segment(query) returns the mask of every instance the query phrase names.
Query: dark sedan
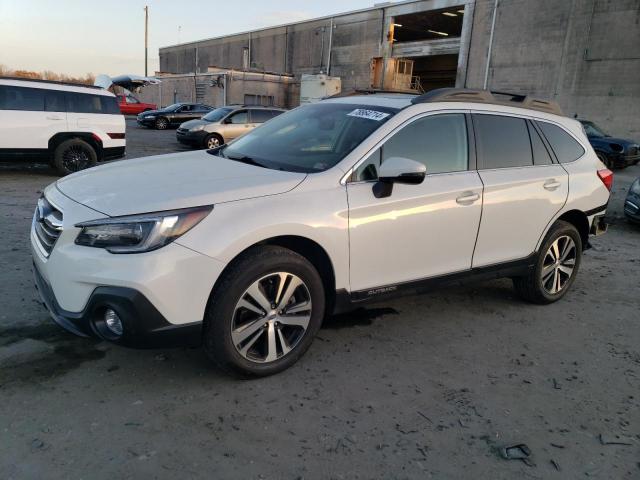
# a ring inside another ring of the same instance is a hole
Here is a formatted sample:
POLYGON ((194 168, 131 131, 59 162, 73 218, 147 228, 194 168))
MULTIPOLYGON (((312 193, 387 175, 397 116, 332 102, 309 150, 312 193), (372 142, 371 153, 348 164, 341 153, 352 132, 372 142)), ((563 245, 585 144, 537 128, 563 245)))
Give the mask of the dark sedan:
POLYGON ((634 222, 640 223, 640 176, 632 183, 625 201, 624 212, 628 219, 634 222))
POLYGON ((605 132, 593 122, 585 120, 580 120, 583 126, 589 141, 600 159, 609 169, 616 168, 624 168, 630 165, 637 164, 640 160, 640 148, 638 143, 630 140, 612 137, 605 132))
POLYGON ((141 125, 154 128, 161 130, 169 128, 171 126, 176 126, 186 121, 200 118, 207 113, 211 111, 214 107, 207 105, 196 103, 177 103, 158 110, 145 111, 137 116, 137 122, 141 125))

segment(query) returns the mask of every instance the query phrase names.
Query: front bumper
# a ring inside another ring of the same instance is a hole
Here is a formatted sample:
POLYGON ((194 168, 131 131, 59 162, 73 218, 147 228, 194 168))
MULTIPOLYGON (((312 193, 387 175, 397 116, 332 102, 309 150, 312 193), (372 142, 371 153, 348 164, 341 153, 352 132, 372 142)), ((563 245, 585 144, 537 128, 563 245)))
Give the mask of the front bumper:
POLYGON ((630 194, 625 201, 624 208, 624 212, 627 218, 635 222, 640 223, 640 196, 630 194))
POLYGON ((194 146, 200 146, 204 145, 205 138, 206 138, 209 132, 202 130, 193 132, 188 130, 184 130, 179 128, 176 132, 176 139, 181 143, 194 146))
POLYGON ((607 157, 611 163, 614 168, 624 168, 636 164, 640 161, 640 154, 629 155, 625 153, 608 153, 607 157))
POLYGON ((157 116, 152 118, 146 117, 142 117, 138 116, 137 119, 137 123, 140 125, 148 127, 154 126, 156 121, 157 116))
POLYGON ((79 312, 70 312, 61 308, 56 299, 51 287, 33 263, 35 285, 44 305, 56 323, 68 331, 80 336, 97 338, 136 348, 149 348, 183 346, 198 346, 201 342, 202 322, 177 325, 170 324, 145 296, 135 289, 120 287, 98 287, 92 293, 84 309, 79 312), (123 334, 119 337, 112 336, 104 326, 102 317, 107 308, 112 309, 117 313, 123 323, 123 334))
POLYGON ((149 339, 151 347, 157 343, 146 337, 176 336, 176 343, 182 343, 180 329, 201 323, 212 288, 224 268, 224 263, 173 242, 160 249, 145 253, 124 255, 112 254, 103 249, 76 245, 75 240, 79 231, 76 224, 97 218, 98 213, 66 197, 53 184, 45 189, 45 197, 56 209, 58 218, 62 220, 62 230, 48 253, 37 234, 34 221, 31 234, 31 246, 33 262, 39 277, 38 288, 54 319, 67 329, 81 335, 96 335, 94 314, 108 303, 113 303, 129 326, 121 343, 139 346, 149 339))

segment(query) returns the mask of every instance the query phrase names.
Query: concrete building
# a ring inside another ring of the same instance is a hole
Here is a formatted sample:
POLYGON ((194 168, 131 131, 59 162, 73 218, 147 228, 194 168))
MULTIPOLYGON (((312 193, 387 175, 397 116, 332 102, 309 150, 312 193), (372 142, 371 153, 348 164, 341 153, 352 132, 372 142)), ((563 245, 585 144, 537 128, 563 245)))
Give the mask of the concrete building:
POLYGON ((517 93, 529 93, 557 100, 567 114, 592 119, 616 135, 640 138, 640 0, 414 0, 378 4, 371 8, 285 25, 161 48, 160 53, 160 71, 173 74, 198 74, 207 72, 213 64, 227 69, 270 72, 293 76, 285 106, 296 106, 299 94, 296 90, 301 74, 325 73, 341 78, 343 90, 389 86, 388 77, 381 73, 391 68, 406 68, 397 59, 408 59, 414 86, 426 91, 445 86, 480 88, 517 93))

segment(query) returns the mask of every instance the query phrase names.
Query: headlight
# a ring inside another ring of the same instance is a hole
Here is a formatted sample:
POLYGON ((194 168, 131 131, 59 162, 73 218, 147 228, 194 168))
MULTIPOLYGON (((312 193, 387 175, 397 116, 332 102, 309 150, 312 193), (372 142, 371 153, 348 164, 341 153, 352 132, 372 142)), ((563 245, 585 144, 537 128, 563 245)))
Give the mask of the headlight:
POLYGON ((146 252, 161 248, 175 240, 195 226, 211 212, 213 205, 200 207, 138 215, 115 217, 80 223, 74 226, 82 229, 75 240, 76 244, 90 247, 103 248, 112 253, 137 253, 146 252))
POLYGON ((193 132, 202 131, 204 128, 204 124, 193 127, 189 131, 193 132))
POLYGON ((634 181, 630 188, 630 191, 637 195, 640 195, 640 178, 634 181))

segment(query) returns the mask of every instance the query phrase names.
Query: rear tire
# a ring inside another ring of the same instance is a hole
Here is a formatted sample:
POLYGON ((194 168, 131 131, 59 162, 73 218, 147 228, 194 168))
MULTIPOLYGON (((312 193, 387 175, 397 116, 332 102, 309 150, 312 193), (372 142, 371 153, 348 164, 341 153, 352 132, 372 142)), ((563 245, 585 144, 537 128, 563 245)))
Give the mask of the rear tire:
POLYGON ((562 221, 558 221, 552 226, 540 248, 535 266, 526 276, 513 278, 514 287, 519 296, 530 302, 538 304, 549 304, 561 299, 571 287, 579 270, 582 254, 582 242, 579 232, 572 224, 562 221))
POLYGON ((55 148, 53 159, 53 165, 57 171, 62 177, 70 174, 96 165, 97 161, 97 154, 94 148, 88 143, 78 138, 72 138, 61 143, 55 148))
POLYGON ((211 360, 224 371, 250 377, 267 376, 283 371, 295 363, 308 349, 321 325, 325 310, 325 294, 322 279, 311 263, 305 258, 290 250, 275 246, 254 247, 237 259, 223 275, 211 298, 205 314, 203 337, 204 349, 211 360))
POLYGON ((168 128, 169 126, 169 120, 163 117, 159 117, 156 121, 155 124, 155 128, 159 130, 164 130, 168 128))

